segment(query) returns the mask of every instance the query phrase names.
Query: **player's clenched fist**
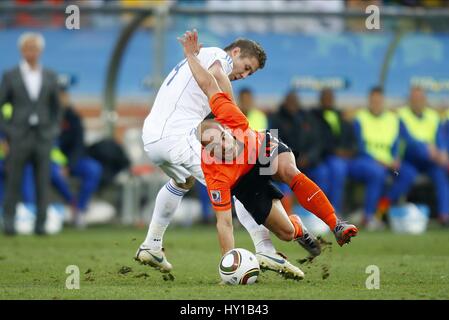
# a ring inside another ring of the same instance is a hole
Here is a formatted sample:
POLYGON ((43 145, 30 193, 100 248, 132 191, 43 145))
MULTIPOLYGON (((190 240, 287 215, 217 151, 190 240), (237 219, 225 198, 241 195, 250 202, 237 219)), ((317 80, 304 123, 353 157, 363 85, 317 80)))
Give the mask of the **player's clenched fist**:
POLYGON ((197 55, 199 52, 202 46, 198 41, 198 33, 196 29, 191 30, 193 31, 186 31, 182 37, 177 37, 178 41, 182 44, 184 51, 184 53, 186 56, 190 54, 197 55))

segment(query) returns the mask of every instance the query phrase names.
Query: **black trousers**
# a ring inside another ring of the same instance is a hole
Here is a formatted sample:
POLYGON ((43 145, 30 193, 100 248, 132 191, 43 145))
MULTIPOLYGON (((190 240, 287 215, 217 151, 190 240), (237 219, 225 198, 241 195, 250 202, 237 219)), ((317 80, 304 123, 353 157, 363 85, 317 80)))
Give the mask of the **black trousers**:
POLYGON ((30 128, 26 134, 18 139, 13 139, 9 140, 9 152, 6 159, 4 211, 4 223, 5 231, 14 231, 14 224, 17 204, 21 198, 21 185, 23 181, 23 175, 26 164, 31 163, 34 171, 36 196, 37 203, 36 204, 37 212, 35 228, 35 233, 43 232, 45 228, 46 214, 49 200, 50 176, 50 152, 53 145, 53 141, 40 138, 37 130, 30 128))

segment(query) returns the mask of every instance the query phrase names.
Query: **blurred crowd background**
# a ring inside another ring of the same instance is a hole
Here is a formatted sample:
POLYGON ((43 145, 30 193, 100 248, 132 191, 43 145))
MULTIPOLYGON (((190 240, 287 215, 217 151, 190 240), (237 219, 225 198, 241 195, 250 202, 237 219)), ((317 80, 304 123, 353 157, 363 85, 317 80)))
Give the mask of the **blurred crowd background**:
MULTIPOLYGON (((268 57, 266 67, 249 78, 233 83, 235 96, 255 129, 278 128, 279 136, 298 154, 297 165, 326 192, 340 216, 355 220, 370 230, 385 228, 389 215, 416 203, 421 213, 445 227, 449 222, 449 41, 449 2, 442 0, 382 0, 372 1, 350 0, 248 0, 180 0, 176 1, 102 0, 65 1, 61 0, 14 0, 0 2, 0 74, 5 73, 25 61, 23 35, 30 31, 41 34, 45 42, 38 64, 53 71, 57 78, 54 90, 62 107, 58 132, 51 144, 49 171, 36 173, 40 180, 47 174, 52 187, 48 191, 52 211, 63 213, 65 222, 73 221, 79 228, 92 223, 113 222, 143 227, 147 225, 156 193, 168 179, 146 159, 141 140, 142 125, 163 78, 183 57, 176 37, 188 29, 197 28, 203 45, 223 47, 240 36, 256 40, 264 47, 268 57), (65 6, 76 3, 80 9, 80 29, 67 30, 65 6), (380 8, 380 29, 367 30, 365 8, 373 4, 380 8)), ((183 202, 174 222, 187 226, 197 223, 213 223, 214 219, 205 187, 198 184, 183 202)), ((39 199, 43 193, 34 187, 32 166, 28 164, 24 170, 17 210, 19 218, 39 211, 39 199)), ((8 195, 7 182, 12 155, 19 139, 12 146, 9 132, 1 132, 0 167, 0 194, 3 212, 8 195)), ((0 91, 1 123, 7 123, 14 118, 14 105, 0 91)), ((283 204, 287 210, 300 214, 303 210, 289 197, 287 190, 283 204)), ((3 77, 2 86, 13 81, 3 77)), ((29 161, 38 161, 30 155, 29 161)))

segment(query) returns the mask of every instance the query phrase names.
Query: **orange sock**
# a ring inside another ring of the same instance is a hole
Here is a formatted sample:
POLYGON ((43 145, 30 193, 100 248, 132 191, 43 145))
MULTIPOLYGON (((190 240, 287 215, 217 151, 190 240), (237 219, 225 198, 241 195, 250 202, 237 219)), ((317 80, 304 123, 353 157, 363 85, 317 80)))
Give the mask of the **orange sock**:
POLYGON ((289 214, 289 218, 293 225, 295 230, 295 234, 294 239, 295 239, 302 236, 303 235, 302 226, 301 222, 298 216, 294 214, 290 215, 289 214))
POLYGON ((316 184, 305 175, 303 173, 299 173, 292 181, 290 187, 295 194, 299 203, 307 210, 314 214, 327 224, 332 230, 335 228, 337 220, 334 209, 324 193, 316 184))

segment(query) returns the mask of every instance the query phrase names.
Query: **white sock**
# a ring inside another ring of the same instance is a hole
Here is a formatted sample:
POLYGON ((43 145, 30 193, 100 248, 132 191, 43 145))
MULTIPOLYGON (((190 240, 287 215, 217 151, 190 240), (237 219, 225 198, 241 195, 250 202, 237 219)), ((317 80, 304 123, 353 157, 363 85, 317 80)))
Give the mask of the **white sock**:
POLYGON ((157 195, 153 212, 147 235, 143 245, 153 250, 160 250, 162 247, 163 236, 174 214, 178 208, 183 197, 189 190, 182 189, 176 186, 173 180, 169 180, 160 190, 157 195))
POLYGON ((257 223, 251 215, 245 208, 241 202, 234 197, 235 208, 237 216, 240 222, 245 228, 249 233, 251 237, 255 247, 255 252, 269 253, 271 254, 276 253, 274 246, 270 238, 270 232, 265 226, 257 224, 257 223))

